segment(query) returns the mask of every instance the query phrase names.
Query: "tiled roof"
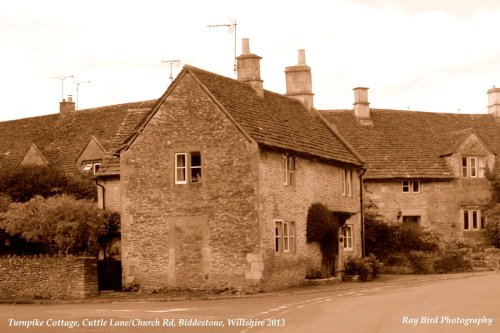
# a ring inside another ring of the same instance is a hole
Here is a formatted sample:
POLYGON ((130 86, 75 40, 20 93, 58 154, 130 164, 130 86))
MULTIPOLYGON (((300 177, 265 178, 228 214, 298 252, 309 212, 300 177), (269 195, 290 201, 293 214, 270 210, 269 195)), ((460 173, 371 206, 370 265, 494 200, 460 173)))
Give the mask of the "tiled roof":
POLYGON ((358 122, 352 110, 325 110, 320 112, 363 157, 366 162, 367 173, 365 177, 374 179, 395 178, 454 178, 443 156, 454 152, 459 144, 463 142, 468 135, 475 134, 482 140, 493 153, 500 155, 500 121, 491 115, 481 114, 458 114, 392 110, 370 109, 370 116, 372 124, 364 125, 358 122))
POLYGON ((115 105, 76 111, 73 115, 69 115, 62 118, 57 114, 0 122, 0 167, 17 167, 32 144, 36 145, 51 165, 57 166, 68 172, 74 171, 76 160, 93 135, 108 152, 116 146, 115 137, 123 121, 129 113, 128 109, 149 108, 154 104, 155 100, 115 105))
MULTIPOLYGON (((221 106, 241 129, 252 139, 262 146, 288 150, 303 154, 356 165, 363 165, 362 160, 318 115, 305 109, 300 102, 276 93, 264 90, 264 96, 260 97, 250 86, 239 81, 190 66, 184 66, 183 70, 160 100, 159 104, 167 96, 178 80, 188 73, 196 78, 202 86, 221 106)), ((156 107, 153 107, 151 115, 145 121, 143 127, 156 111, 156 107)), ((128 145, 136 138, 132 137, 128 145)))

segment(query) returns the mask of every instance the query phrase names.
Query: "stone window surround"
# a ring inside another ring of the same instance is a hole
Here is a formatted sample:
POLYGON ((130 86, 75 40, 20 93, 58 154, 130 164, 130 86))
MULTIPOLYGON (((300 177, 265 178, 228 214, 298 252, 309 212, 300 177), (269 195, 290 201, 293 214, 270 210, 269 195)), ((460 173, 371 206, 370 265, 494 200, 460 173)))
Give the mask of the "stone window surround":
POLYGON ((275 253, 296 253, 296 229, 295 222, 291 221, 285 221, 276 219, 273 220, 275 228, 275 253))
POLYGON ((187 149, 177 149, 173 152, 172 157, 173 162, 174 166, 173 171, 174 185, 186 185, 190 184, 193 185, 200 184, 202 181, 204 172, 204 168, 202 154, 201 149, 197 148, 191 148, 187 149), (194 166, 191 165, 192 161, 192 154, 198 154, 200 158, 200 165, 194 166), (193 182, 192 173, 193 169, 199 169, 200 179, 193 182), (178 169, 182 169, 180 168, 184 169, 184 180, 177 180, 178 173, 178 169), (178 166, 178 157, 183 155, 185 156, 184 166, 178 166))

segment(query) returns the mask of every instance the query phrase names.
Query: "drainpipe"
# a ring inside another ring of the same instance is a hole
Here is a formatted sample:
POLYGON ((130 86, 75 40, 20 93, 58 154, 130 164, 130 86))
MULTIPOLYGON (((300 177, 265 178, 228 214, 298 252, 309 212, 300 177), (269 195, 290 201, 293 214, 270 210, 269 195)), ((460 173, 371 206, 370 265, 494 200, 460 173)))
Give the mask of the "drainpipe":
POLYGON ((99 180, 97 178, 96 181, 96 186, 100 187, 102 190, 102 209, 105 209, 105 187, 103 185, 99 184, 99 180))
POLYGON ((366 168, 362 168, 360 174, 359 173, 360 194, 360 210, 361 228, 362 248, 362 255, 363 259, 366 255, 365 250, 365 229, 364 208, 364 199, 363 201, 364 195, 363 176, 366 172, 366 168))

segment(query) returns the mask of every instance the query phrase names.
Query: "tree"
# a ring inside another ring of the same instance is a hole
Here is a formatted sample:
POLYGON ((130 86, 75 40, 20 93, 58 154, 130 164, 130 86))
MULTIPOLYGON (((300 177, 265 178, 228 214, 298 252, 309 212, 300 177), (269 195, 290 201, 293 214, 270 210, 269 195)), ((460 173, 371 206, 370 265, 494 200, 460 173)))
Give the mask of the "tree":
POLYGON ((111 228, 106 223, 105 211, 97 208, 94 202, 84 199, 78 200, 71 196, 65 195, 60 195, 47 198, 37 196, 24 203, 13 203, 8 211, 0 214, 0 227, 13 237, 20 237, 30 243, 42 244, 44 253, 73 254, 82 254, 97 255, 99 247, 99 240, 111 228))

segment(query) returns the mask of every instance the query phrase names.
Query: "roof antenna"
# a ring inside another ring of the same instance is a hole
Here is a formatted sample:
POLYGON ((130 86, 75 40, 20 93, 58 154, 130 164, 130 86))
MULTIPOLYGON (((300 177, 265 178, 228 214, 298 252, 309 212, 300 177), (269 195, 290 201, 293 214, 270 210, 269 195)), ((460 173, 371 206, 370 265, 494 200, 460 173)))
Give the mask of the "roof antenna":
POLYGON ((234 31, 234 73, 238 72, 237 71, 236 53, 237 43, 237 23, 235 19, 234 22, 231 18, 230 20, 232 22, 229 24, 227 24, 207 25, 208 28, 221 27, 228 27, 228 33, 232 34, 234 31))
POLYGON ((170 60, 162 61, 162 63, 169 63, 170 65, 170 74, 169 78, 173 83, 173 72, 172 67, 173 69, 173 64, 176 64, 177 67, 180 63, 180 60, 176 59, 177 60, 170 60))
POLYGON ((64 100, 64 80, 69 79, 67 78, 72 78, 75 76, 71 75, 70 76, 66 76, 52 77, 52 79, 56 79, 61 80, 61 88, 62 96, 61 100, 64 100))
POLYGON ((80 109, 79 108, 79 86, 82 84, 91 83, 91 81, 89 80, 87 81, 82 81, 74 82, 76 85, 76 110, 80 109))

